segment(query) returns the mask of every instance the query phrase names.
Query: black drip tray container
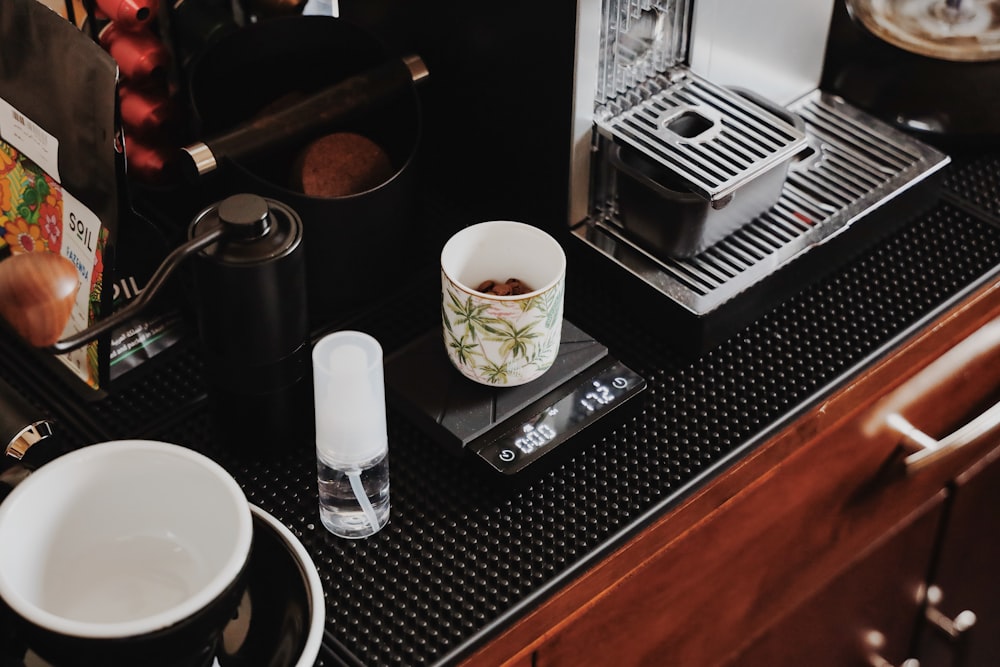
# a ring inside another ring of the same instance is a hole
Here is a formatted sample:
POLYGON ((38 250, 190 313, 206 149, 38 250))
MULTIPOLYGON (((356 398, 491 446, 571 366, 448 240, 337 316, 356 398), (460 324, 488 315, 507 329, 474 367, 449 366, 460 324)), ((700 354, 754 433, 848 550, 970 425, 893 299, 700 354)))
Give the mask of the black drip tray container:
POLYGON ((618 174, 618 219, 627 235, 657 258, 691 257, 701 253, 771 207, 779 199, 787 171, 787 162, 772 168, 746 183, 734 193, 719 201, 711 201, 685 188, 683 179, 636 151, 616 144, 609 149, 607 158, 618 174))

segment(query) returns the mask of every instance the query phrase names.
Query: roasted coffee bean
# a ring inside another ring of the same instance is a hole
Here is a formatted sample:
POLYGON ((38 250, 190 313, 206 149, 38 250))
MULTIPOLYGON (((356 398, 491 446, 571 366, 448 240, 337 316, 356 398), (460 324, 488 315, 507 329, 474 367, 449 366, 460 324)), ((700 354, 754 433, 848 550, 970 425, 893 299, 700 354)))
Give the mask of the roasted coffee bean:
POLYGON ((510 287, 511 294, 516 295, 522 294, 531 291, 525 287, 521 281, 515 278, 511 278, 507 280, 505 284, 510 287))
POLYGON ((516 278, 510 278, 504 283, 498 283, 493 280, 488 280, 484 281, 477 287, 477 291, 487 294, 498 296, 504 296, 519 295, 527 293, 532 290, 516 278))

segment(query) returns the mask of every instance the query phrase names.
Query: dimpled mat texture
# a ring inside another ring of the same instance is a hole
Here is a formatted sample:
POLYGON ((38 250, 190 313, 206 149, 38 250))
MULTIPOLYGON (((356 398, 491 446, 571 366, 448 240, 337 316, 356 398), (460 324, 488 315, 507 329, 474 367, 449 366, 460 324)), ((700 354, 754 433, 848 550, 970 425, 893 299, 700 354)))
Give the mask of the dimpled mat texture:
MULTIPOLYGON (((330 536, 318 522, 315 464, 310 444, 274 443, 275 455, 251 462, 214 444, 198 355, 193 349, 179 353, 147 379, 90 406, 58 398, 58 382, 27 362, 11 361, 5 372, 10 382, 59 417, 77 444, 121 437, 151 437, 185 444, 215 456, 238 478, 252 501, 277 516, 302 540, 317 564, 327 597, 327 633, 319 665, 450 664, 467 654, 501 625, 618 544, 658 513, 668 511, 692 485, 711 475, 714 466, 752 446, 825 392, 831 391, 861 364, 981 281, 994 277, 1000 262, 1000 155, 955 161, 948 166, 941 197, 929 209, 700 357, 681 357, 659 340, 656 316, 625 302, 593 272, 568 275, 567 318, 609 347, 610 353, 643 375, 649 384, 631 415, 611 418, 603 436, 571 439, 572 455, 558 466, 519 486, 491 483, 461 460, 451 457, 393 411, 389 414, 392 515, 388 526, 372 538, 350 542, 330 536)), ((335 327, 363 329, 379 338, 387 354, 438 323, 437 268, 388 297, 382 307, 346 319, 335 327)))

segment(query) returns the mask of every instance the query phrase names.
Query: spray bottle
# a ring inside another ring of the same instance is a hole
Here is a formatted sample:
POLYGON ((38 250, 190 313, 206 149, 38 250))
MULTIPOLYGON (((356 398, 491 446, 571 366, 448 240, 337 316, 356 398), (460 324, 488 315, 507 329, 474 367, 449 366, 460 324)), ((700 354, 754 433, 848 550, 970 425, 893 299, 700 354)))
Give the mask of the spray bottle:
POLYGON ((320 517, 324 526, 335 535, 348 538, 368 537, 381 529, 389 520, 389 473, 382 351, 380 344, 370 335, 355 331, 340 331, 325 336, 313 348, 316 438, 320 517))

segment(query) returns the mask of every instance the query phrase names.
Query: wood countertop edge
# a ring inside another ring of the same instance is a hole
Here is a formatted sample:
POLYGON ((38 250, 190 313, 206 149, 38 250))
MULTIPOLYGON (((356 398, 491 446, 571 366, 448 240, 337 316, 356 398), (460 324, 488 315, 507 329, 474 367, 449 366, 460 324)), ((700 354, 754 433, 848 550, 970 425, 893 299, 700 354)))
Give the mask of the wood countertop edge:
POLYGON ((965 300, 939 317, 865 370, 857 374, 835 392, 821 401, 771 439, 751 451, 693 492, 676 507, 668 511, 618 549, 549 597, 462 662, 464 666, 530 667, 536 650, 604 596, 643 568, 644 564, 676 541, 678 537, 709 521, 715 513, 735 498, 763 482, 780 462, 792 454, 801 444, 849 419, 868 406, 865 400, 888 392, 914 374, 924 365, 1000 313, 1000 279, 977 290, 965 300))

